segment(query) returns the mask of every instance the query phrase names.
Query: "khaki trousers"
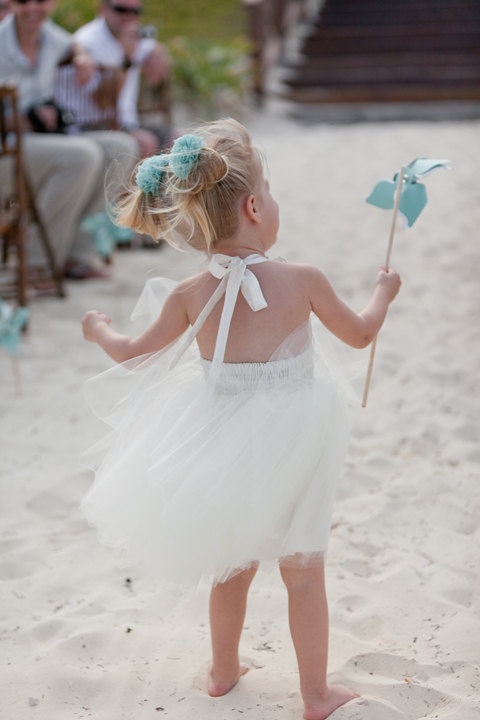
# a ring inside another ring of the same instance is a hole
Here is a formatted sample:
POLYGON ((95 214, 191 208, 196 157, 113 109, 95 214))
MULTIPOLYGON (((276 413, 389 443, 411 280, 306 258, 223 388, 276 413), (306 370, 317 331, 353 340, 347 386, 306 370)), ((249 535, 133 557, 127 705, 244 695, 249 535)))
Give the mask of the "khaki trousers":
MULTIPOLYGON (((137 158, 138 150, 136 141, 128 133, 113 131, 93 131, 80 135, 41 134, 29 133, 24 134, 24 153, 26 169, 39 210, 46 225, 53 248, 57 266, 62 270, 69 259, 91 262, 95 256, 90 237, 79 229, 79 224, 83 216, 103 210, 105 206, 105 179, 110 172, 115 183, 121 184, 126 181, 137 158)), ((43 264, 44 258, 36 236, 32 233, 28 251, 30 265, 43 264)))

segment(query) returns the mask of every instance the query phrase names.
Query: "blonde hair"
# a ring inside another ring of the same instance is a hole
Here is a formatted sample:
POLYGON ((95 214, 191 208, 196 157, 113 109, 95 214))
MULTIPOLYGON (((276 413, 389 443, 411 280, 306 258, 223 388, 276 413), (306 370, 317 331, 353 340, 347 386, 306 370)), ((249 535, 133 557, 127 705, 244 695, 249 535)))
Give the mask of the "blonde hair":
POLYGON ((195 161, 189 160, 190 169, 184 179, 175 174, 167 158, 174 156, 159 156, 146 160, 155 166, 157 158, 160 162, 154 170, 158 175, 153 174, 152 188, 149 180, 147 193, 139 187, 136 181, 142 162, 135 169, 131 187, 124 192, 116 203, 115 219, 118 224, 150 235, 154 238, 164 238, 176 247, 181 236, 192 246, 207 253, 212 252, 219 241, 230 238, 238 231, 239 219, 239 203, 256 189, 262 170, 262 157, 253 145, 245 128, 234 119, 224 119, 200 125, 193 132, 200 139, 195 161))

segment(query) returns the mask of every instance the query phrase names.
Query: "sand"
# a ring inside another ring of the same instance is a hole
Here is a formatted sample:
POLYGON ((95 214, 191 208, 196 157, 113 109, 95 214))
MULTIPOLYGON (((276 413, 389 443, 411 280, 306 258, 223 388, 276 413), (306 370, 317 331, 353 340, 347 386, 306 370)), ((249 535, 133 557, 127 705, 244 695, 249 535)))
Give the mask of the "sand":
MULTIPOLYGON (((413 229, 397 228, 392 263, 402 274, 403 286, 379 338, 368 408, 351 407, 352 439, 336 502, 327 573, 331 614, 330 675, 360 692, 362 697, 335 712, 334 720, 472 720, 480 718, 479 515, 479 445, 478 374, 480 366, 479 270, 480 184, 480 121, 404 122, 305 126, 276 110, 246 117, 255 140, 267 153, 272 189, 281 206, 281 229, 275 255, 320 266, 343 298, 358 311, 364 304, 385 253, 391 215, 363 202, 377 180, 392 175, 403 164, 419 156, 451 159, 452 171, 438 171, 426 180, 429 204, 413 229)), ((203 689, 209 652, 206 586, 190 591, 154 586, 103 548, 79 512, 79 503, 93 477, 80 464, 80 454, 102 431, 83 401, 82 382, 111 364, 98 348, 81 340, 80 320, 85 310, 96 307, 112 315, 118 329, 129 329, 129 314, 146 279, 156 274, 181 279, 198 266, 200 260, 165 247, 155 251, 136 249, 116 254, 111 280, 68 284, 68 299, 36 299, 18 359, 23 392, 15 394, 11 361, 2 351, 0 413, 2 506, 0 572, 1 718, 7 720, 145 720, 154 718, 227 720, 234 718, 289 720, 303 716, 296 667, 287 625, 285 593, 277 573, 260 573, 253 584, 241 651, 251 670, 228 696, 213 701, 203 689)), ((364 373, 369 350, 351 351, 364 373)))

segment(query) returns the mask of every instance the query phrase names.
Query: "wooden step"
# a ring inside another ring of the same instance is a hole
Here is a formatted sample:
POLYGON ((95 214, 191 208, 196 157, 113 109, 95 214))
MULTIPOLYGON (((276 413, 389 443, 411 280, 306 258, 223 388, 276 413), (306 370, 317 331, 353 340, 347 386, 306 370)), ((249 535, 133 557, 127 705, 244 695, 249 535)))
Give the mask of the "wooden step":
POLYGON ((290 72, 300 74, 309 73, 313 75, 317 70, 322 71, 328 69, 333 70, 337 68, 363 68, 367 69, 373 66, 391 67, 402 66, 450 68, 450 67, 473 66, 480 65, 480 46, 473 51, 452 51, 448 53, 439 53, 426 51, 412 52, 403 51, 401 52, 353 53, 316 55, 308 57, 304 56, 290 66, 290 72))
POLYGON ((332 103, 337 102, 395 102, 449 100, 480 100, 480 0, 326 0, 303 38, 295 63, 284 75, 285 95, 302 102, 332 103))
POLYGON ((327 4, 317 17, 313 24, 314 26, 351 25, 359 25, 370 24, 375 25, 387 23, 409 22, 413 23, 440 22, 449 22, 478 20, 480 13, 480 8, 478 3, 470 7, 451 7, 443 8, 437 5, 433 6, 426 6, 419 0, 418 4, 413 7, 402 5, 395 8, 387 8, 381 7, 369 9, 363 5, 360 12, 358 6, 354 9, 338 10, 335 5, 327 4))
MULTIPOLYGON (((459 39, 472 36, 479 37, 479 25, 457 19, 454 23, 417 24, 409 23, 397 23, 383 22, 380 34, 392 37, 453 37, 459 39)), ((342 26, 318 26, 311 29, 307 36, 308 39, 322 39, 326 37, 341 40, 345 38, 351 39, 364 38, 377 38, 378 28, 367 25, 354 24, 342 26)))
POLYGON ((478 11, 478 4, 477 0, 326 0, 319 9, 319 16, 328 13, 333 13, 340 14, 349 12, 357 15, 372 12, 381 12, 387 17, 392 13, 405 11, 410 14, 427 11, 439 13, 446 13, 454 11, 455 13, 474 12, 478 11))
POLYGON ((437 87, 430 84, 413 86, 412 84, 395 86, 391 84, 341 87, 310 87, 299 89, 291 89, 287 88, 280 94, 284 98, 295 102, 324 104, 333 103, 376 103, 439 102, 480 101, 480 89, 479 85, 471 86, 463 86, 455 83, 451 86, 443 84, 437 87))
POLYGON ((421 68, 417 66, 406 65, 388 67, 372 66, 367 69, 354 67, 342 68, 316 69, 312 71, 306 69, 301 73, 296 73, 290 77, 284 78, 284 82, 291 87, 320 86, 324 87, 363 84, 391 83, 434 84, 449 83, 480 84, 480 65, 473 66, 441 67, 430 66, 421 68))
POLYGON ((480 45, 480 33, 473 32, 462 36, 454 36, 447 34, 439 34, 435 33, 411 35, 392 33, 346 35, 342 36, 338 34, 324 34, 320 36, 306 37, 300 52, 308 56, 328 54, 337 54, 359 52, 359 53, 398 52, 406 49, 416 52, 445 52, 465 50, 477 51, 480 45))

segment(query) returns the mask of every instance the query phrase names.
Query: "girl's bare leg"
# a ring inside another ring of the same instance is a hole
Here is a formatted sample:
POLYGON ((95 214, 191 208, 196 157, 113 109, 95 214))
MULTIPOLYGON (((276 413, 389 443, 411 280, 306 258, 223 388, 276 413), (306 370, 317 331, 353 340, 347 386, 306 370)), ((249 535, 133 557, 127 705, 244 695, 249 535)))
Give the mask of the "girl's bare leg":
POLYGON ((327 686, 328 638, 328 608, 325 587, 324 566, 322 565, 306 568, 281 565, 280 570, 289 595, 289 616, 290 628, 298 663, 300 678, 300 687, 304 705, 304 720, 324 720, 339 707, 358 696, 347 688, 339 685, 327 686))
POLYGON ((216 697, 227 694, 236 684, 241 676, 247 672, 248 668, 240 665, 238 654, 240 639, 245 617, 248 591, 257 569, 256 565, 235 575, 225 582, 213 586, 210 597, 210 617, 211 637, 213 660, 209 675, 208 692, 210 696, 216 697))

